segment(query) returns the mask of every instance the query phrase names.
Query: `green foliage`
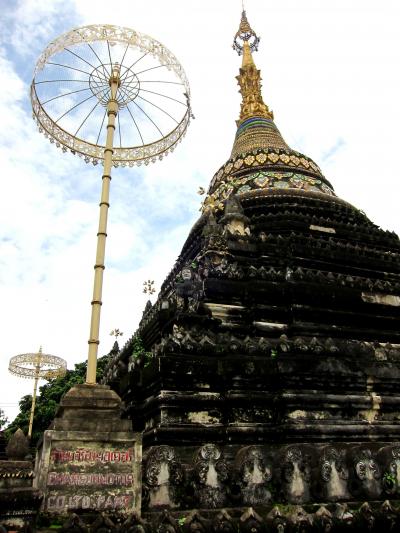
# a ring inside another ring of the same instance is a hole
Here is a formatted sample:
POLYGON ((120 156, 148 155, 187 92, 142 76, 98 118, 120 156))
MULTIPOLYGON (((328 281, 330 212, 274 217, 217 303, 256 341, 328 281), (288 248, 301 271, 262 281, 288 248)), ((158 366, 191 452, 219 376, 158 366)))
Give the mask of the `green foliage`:
POLYGON ((270 355, 272 359, 275 359, 278 355, 278 353, 276 349, 272 348, 271 351, 270 355))
POLYGON ((383 477, 386 482, 391 485, 395 485, 396 481, 396 478, 394 474, 389 472, 385 472, 383 477))
MULTIPOLYGON (((33 430, 31 442, 32 447, 36 445, 44 430, 46 430, 54 417, 59 403, 63 395, 72 387, 85 381, 87 364, 84 362, 75 365, 75 370, 68 370, 64 376, 55 378, 50 380, 39 388, 39 393, 37 397, 33 425, 33 430)), ((20 412, 9 426, 5 429, 5 433, 8 439, 19 427, 26 435, 28 432, 29 422, 32 399, 32 395, 24 395, 19 402, 20 412)), ((102 378, 106 364, 108 363, 109 355, 98 358, 97 373, 97 378, 98 382, 102 378)))
POLYGON ((140 358, 144 360, 144 367, 148 366, 150 364, 151 358, 151 352, 146 351, 141 338, 139 335, 135 334, 133 337, 132 344, 132 358, 134 359, 138 359, 140 358))
POLYGON ((60 514, 54 515, 56 514, 45 512, 39 512, 36 522, 36 526, 39 530, 44 529, 61 529, 66 521, 68 517, 66 515, 60 514))
POLYGON ((8 419, 5 414, 3 410, 0 407, 0 429, 5 425, 8 423, 8 419))

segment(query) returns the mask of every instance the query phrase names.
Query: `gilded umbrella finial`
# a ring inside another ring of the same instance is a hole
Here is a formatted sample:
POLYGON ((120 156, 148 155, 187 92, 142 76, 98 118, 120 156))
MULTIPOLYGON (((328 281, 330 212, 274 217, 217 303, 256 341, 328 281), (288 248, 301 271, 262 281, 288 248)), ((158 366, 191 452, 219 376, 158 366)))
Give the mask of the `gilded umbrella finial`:
POLYGON ((251 27, 247 19, 246 13, 244 9, 243 9, 239 28, 235 35, 233 45, 233 49, 236 50, 239 55, 243 54, 244 42, 248 43, 251 51, 257 51, 260 39, 251 27))
POLYGON ((243 58, 239 76, 237 78, 242 96, 241 110, 239 119, 237 122, 238 127, 242 123, 250 118, 257 117, 273 120, 273 114, 263 100, 261 92, 261 78, 260 71, 257 69, 252 56, 252 51, 257 50, 260 39, 251 27, 247 19, 245 10, 243 11, 239 28, 235 35, 234 39, 233 48, 237 51, 239 55, 243 54, 243 58))

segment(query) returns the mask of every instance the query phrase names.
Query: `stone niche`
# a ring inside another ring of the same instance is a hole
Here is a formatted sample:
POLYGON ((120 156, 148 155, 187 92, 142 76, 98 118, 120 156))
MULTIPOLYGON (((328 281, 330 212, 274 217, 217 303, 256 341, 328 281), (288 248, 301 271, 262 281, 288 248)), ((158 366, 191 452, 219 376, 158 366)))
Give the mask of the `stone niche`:
POLYGON ((42 443, 39 447, 36 464, 36 485, 44 494, 42 510, 47 512, 63 514, 69 511, 115 511, 127 513, 140 512, 141 504, 141 435, 131 432, 131 421, 121 419, 122 402, 118 395, 106 385, 84 385, 74 386, 63 398, 55 418, 49 429, 45 431, 42 443))

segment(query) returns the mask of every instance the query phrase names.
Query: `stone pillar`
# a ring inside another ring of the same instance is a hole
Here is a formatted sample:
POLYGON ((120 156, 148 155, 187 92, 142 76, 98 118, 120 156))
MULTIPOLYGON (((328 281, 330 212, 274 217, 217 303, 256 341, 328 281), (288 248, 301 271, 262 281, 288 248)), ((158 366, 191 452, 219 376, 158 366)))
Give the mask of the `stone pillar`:
POLYGON ((36 465, 36 485, 44 494, 42 510, 57 513, 81 509, 103 511, 140 512, 141 506, 141 435, 131 432, 131 421, 121 419, 122 402, 118 395, 107 386, 82 384, 74 386, 62 399, 57 414, 49 430, 45 431, 43 440, 38 450, 36 465))

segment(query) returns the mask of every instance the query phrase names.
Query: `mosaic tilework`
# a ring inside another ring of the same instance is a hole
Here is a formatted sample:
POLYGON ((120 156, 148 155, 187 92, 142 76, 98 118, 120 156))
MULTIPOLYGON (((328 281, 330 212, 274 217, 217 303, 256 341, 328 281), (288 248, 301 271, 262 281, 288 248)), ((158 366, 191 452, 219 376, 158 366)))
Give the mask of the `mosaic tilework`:
POLYGON ((271 170, 284 171, 305 171, 315 177, 330 185, 323 176, 318 166, 309 157, 290 149, 278 149, 270 148, 268 149, 257 149, 230 159, 214 176, 210 185, 210 192, 212 192, 219 186, 220 182, 225 181, 232 174, 237 174, 250 169, 267 169, 271 166, 271 170))
POLYGON ((273 130, 277 130, 277 128, 273 121, 264 117, 251 117, 248 119, 243 121, 238 127, 236 135, 236 138, 241 135, 245 131, 250 129, 250 128, 263 126, 273 130))
POLYGON ((300 189, 305 191, 321 193, 335 197, 334 191, 320 179, 296 172, 259 170, 259 171, 240 176, 230 175, 216 187, 214 191, 207 198, 203 206, 212 205, 218 209, 222 209, 225 201, 232 193, 240 196, 250 191, 262 189, 300 189))
POLYGON ((251 117, 243 122, 238 127, 232 151, 231 157, 235 157, 255 149, 267 149, 272 148, 289 149, 288 145, 284 141, 278 129, 272 120, 262 117, 251 117))

